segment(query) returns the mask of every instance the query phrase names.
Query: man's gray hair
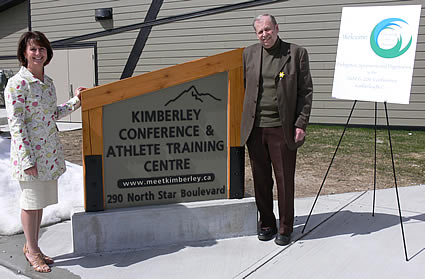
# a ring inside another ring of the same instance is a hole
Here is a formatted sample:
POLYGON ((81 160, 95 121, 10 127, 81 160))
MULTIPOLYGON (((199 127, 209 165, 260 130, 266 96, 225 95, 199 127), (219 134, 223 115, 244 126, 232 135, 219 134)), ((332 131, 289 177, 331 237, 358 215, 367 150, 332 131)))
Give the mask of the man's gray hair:
POLYGON ((265 13, 267 14, 258 15, 253 21, 252 25, 255 31, 255 22, 262 20, 262 17, 269 17, 273 26, 276 26, 277 24, 277 22, 274 16, 270 14, 269 14, 265 13))

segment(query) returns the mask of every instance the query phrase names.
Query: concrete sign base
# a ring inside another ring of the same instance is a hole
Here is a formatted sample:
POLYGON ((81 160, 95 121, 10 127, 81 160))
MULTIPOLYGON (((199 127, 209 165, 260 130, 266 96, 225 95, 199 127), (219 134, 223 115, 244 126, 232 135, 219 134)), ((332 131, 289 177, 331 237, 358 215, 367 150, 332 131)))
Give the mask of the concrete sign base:
POLYGON ((251 235, 255 235, 257 228, 257 211, 254 198, 244 198, 246 199, 218 200, 162 205, 158 205, 121 209, 113 209, 101 212, 84 212, 83 208, 74 209, 71 219, 72 224, 73 252, 77 255, 133 249, 142 249, 155 246, 174 245, 199 241, 204 241, 251 235))

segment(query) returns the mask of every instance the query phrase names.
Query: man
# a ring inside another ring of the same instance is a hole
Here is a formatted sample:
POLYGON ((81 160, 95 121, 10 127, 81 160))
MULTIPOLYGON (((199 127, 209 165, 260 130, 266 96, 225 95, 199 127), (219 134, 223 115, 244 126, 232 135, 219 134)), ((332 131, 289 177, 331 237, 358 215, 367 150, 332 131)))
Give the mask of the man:
POLYGON ((253 175, 256 202, 260 217, 259 224, 258 239, 265 241, 271 240, 276 234, 275 242, 279 245, 287 245, 290 241, 290 236, 293 230, 294 214, 294 179, 297 148, 304 144, 305 130, 309 120, 313 91, 307 50, 299 46, 282 41, 278 36, 279 28, 274 16, 267 14, 256 17, 253 24, 259 43, 249 46, 243 52, 245 87, 245 95, 241 126, 241 146, 247 144, 253 175), (273 187, 272 166, 275 174, 278 193, 279 219, 279 230, 277 234, 276 220, 273 210, 273 187))

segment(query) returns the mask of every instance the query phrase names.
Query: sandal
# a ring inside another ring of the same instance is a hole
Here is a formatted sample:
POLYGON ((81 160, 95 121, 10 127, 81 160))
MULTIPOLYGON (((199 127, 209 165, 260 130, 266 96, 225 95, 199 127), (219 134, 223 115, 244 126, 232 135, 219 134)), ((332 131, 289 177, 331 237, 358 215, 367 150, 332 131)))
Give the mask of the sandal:
POLYGON ((46 264, 51 265, 49 264, 54 264, 54 260, 50 257, 46 255, 42 252, 40 250, 40 255, 41 253, 42 257, 46 264))
POLYGON ((26 259, 36 272, 46 273, 51 271, 50 267, 45 262, 41 253, 36 253, 34 254, 30 253, 27 249, 27 253, 24 254, 24 255, 26 259), (27 254, 31 254, 32 255, 36 257, 32 260, 30 260, 27 256, 27 254))
MULTIPOLYGON (((40 254, 41 254, 43 259, 45 262, 45 263, 49 265, 54 263, 54 260, 50 257, 46 255, 40 250, 40 254)), ((25 243, 23 250, 23 251, 25 255, 28 251, 29 252, 27 247, 25 243)))

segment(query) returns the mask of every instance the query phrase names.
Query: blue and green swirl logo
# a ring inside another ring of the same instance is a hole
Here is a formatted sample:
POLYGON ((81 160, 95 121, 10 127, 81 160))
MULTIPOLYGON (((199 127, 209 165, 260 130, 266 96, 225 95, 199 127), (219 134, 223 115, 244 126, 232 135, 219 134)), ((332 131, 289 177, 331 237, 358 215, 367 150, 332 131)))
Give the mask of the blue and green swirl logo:
POLYGON ((372 50, 379 56, 385 58, 394 58, 402 55, 408 50, 411 45, 412 41, 412 36, 410 36, 410 40, 404 48, 402 48, 403 40, 401 34, 398 34, 397 42, 390 48, 382 48, 378 42, 380 36, 382 31, 387 30, 394 30, 398 27, 399 29, 403 28, 398 24, 394 22, 401 22, 407 24, 407 22, 399 18, 389 18, 382 21, 376 25, 371 34, 370 38, 370 42, 372 50))

